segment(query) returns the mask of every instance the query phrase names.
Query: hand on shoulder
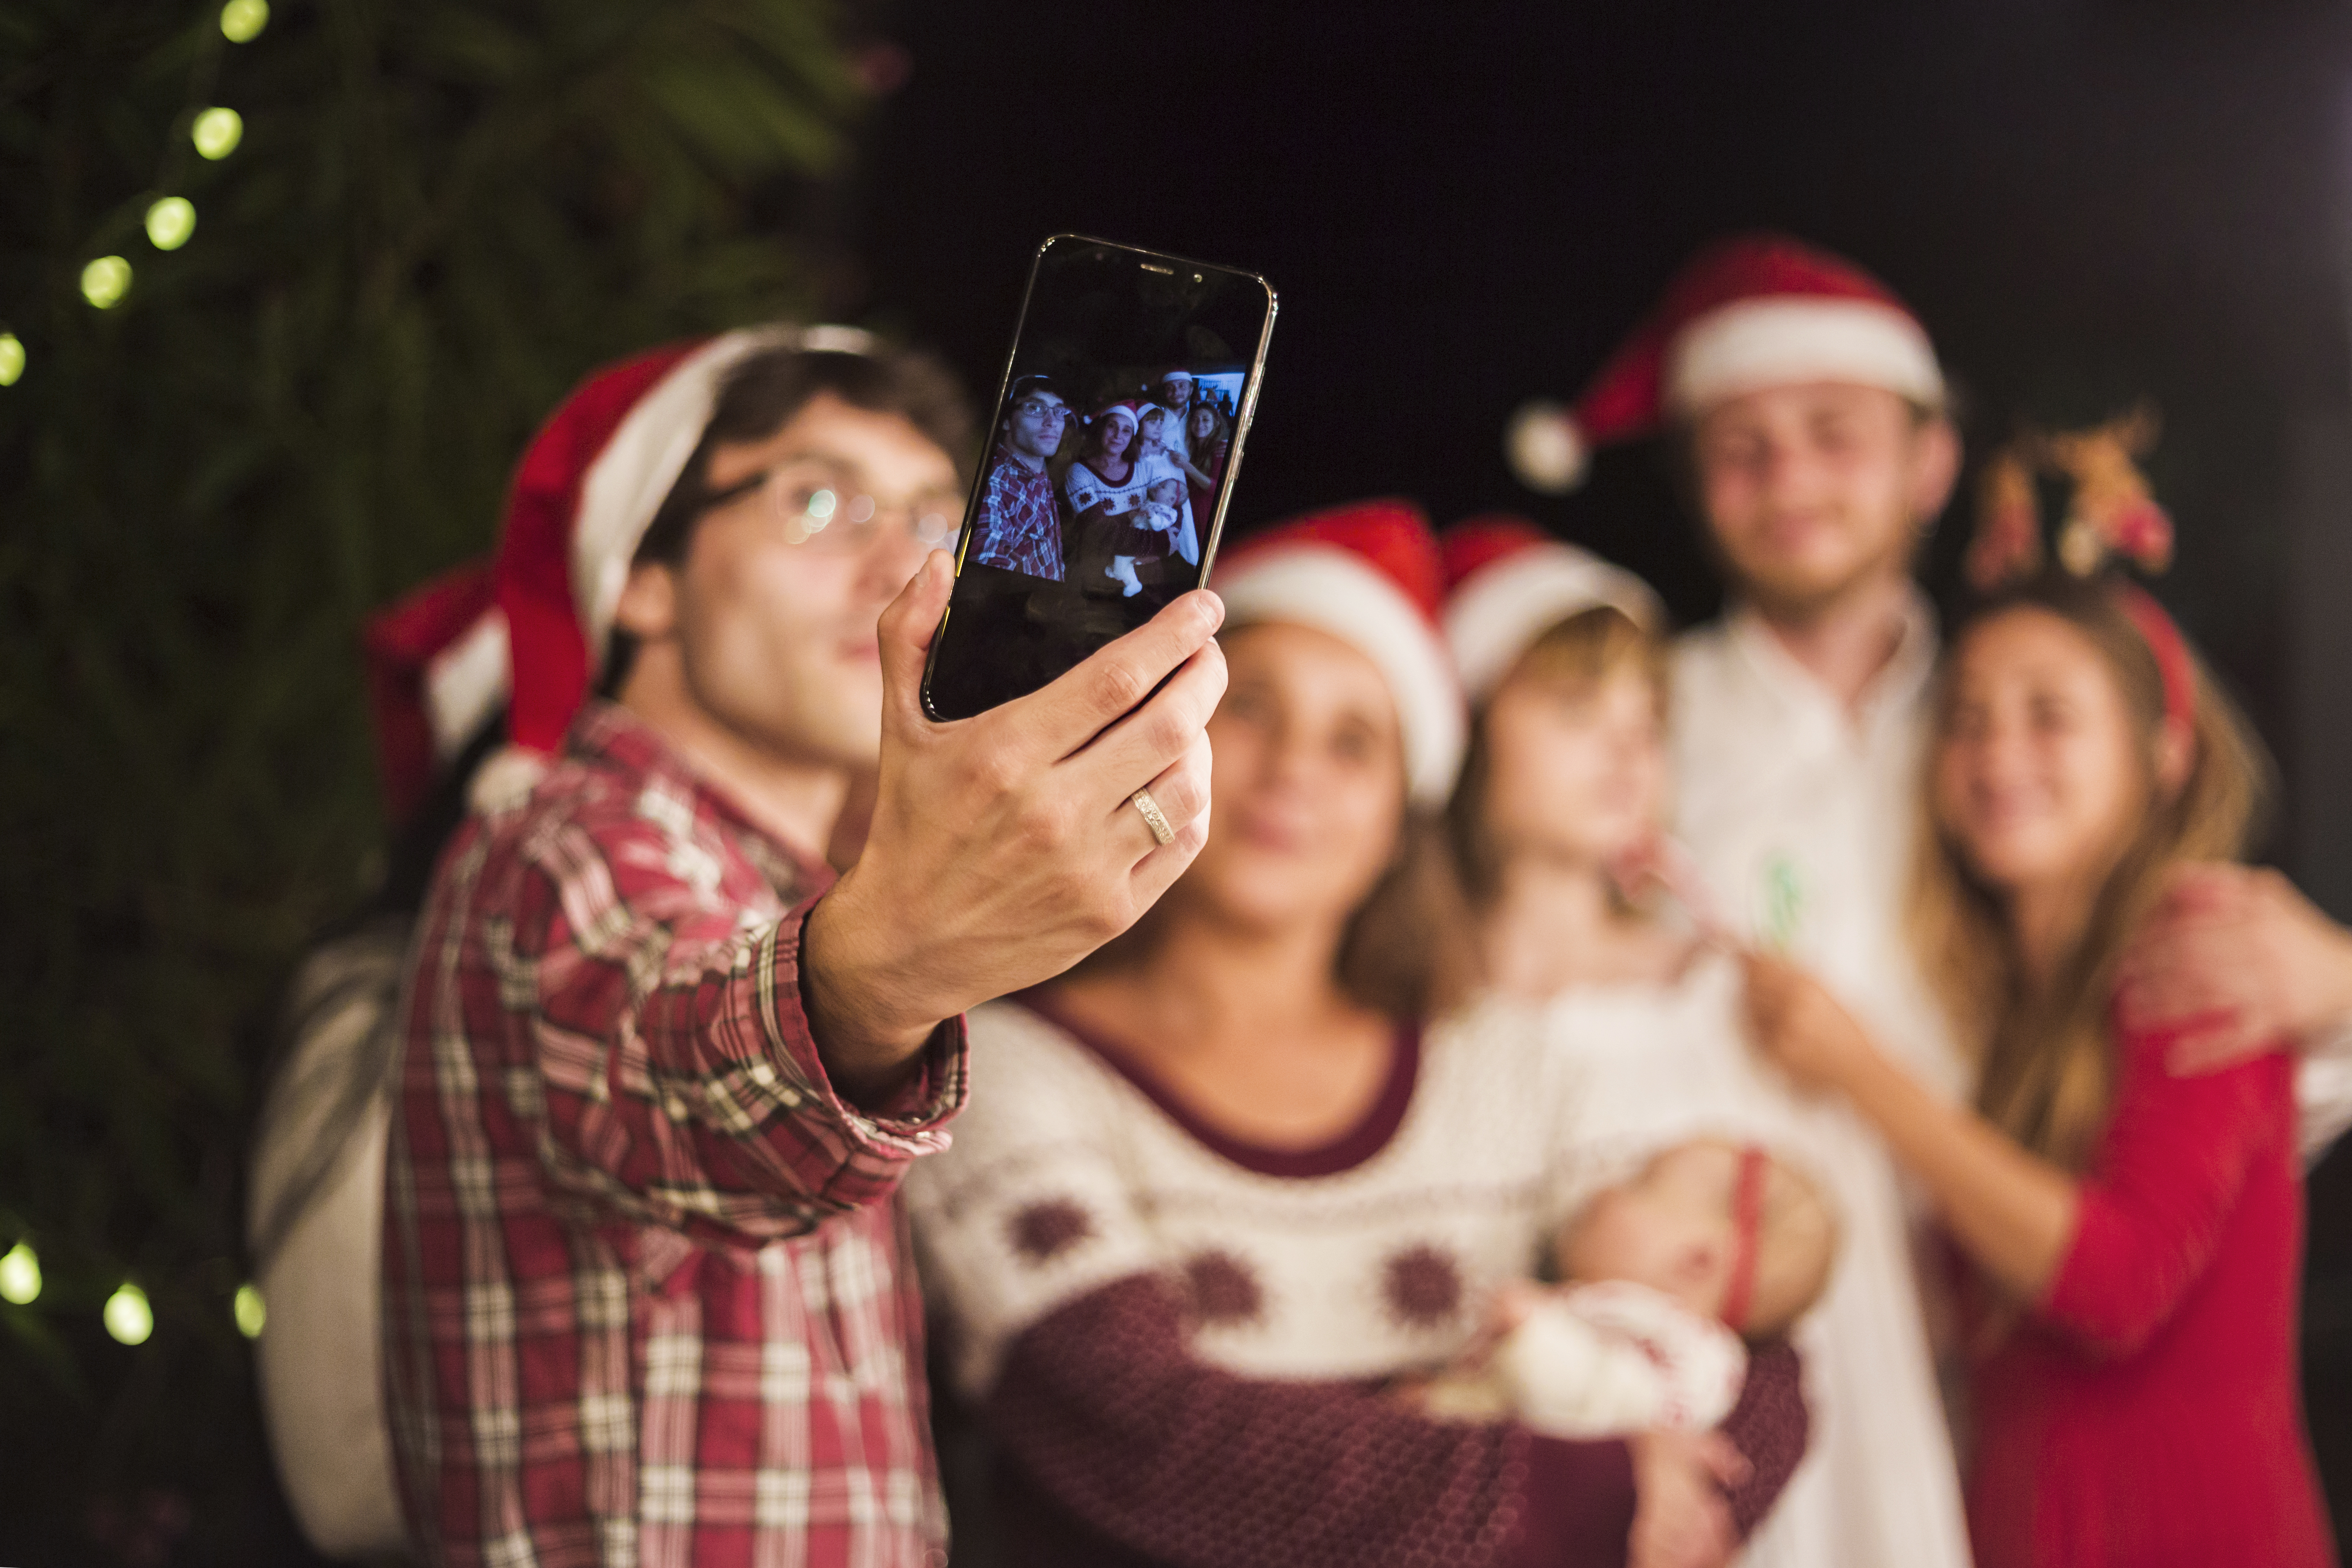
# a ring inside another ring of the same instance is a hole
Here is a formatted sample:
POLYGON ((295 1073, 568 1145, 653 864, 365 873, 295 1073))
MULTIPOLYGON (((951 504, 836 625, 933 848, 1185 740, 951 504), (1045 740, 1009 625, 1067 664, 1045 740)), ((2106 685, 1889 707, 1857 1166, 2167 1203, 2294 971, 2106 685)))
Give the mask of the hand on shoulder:
POLYGON ((2118 976, 2117 1005, 2123 1026, 2135 1031, 2162 1029, 2176 1036, 2170 1062, 2175 1072, 2216 1071, 2275 1047, 2282 1037, 2299 1043, 2352 1022, 2352 933, 2336 925, 2274 870, 2217 863, 2198 863, 2179 868, 2126 955, 2118 976))

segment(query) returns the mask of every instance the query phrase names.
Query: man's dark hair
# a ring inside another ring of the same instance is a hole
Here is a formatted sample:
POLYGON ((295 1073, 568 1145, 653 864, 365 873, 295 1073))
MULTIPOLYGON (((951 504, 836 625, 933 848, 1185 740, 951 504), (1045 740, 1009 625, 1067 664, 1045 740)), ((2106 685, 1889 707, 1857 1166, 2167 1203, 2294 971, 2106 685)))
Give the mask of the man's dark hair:
POLYGON ((885 346, 866 353, 779 347, 753 353, 728 372, 719 389, 713 415, 691 457, 639 543, 634 562, 679 565, 685 559, 694 523, 707 505, 709 460, 719 447, 762 441, 775 435, 819 395, 830 394, 855 409, 902 416, 953 460, 960 478, 968 478, 973 441, 971 406, 951 373, 936 358, 919 350, 885 346))
MULTIPOLYGON (((961 480, 969 479, 974 447, 972 413, 961 387, 942 362, 921 350, 883 345, 867 353, 782 346, 753 353, 730 370, 720 383, 712 416, 690 458, 636 547, 634 563, 683 564, 695 525, 709 505, 709 462, 718 447, 764 441, 781 430, 819 395, 830 394, 855 409, 901 416, 950 458, 961 480)), ((600 696, 614 696, 634 661, 635 640, 615 626, 597 684, 600 696)))

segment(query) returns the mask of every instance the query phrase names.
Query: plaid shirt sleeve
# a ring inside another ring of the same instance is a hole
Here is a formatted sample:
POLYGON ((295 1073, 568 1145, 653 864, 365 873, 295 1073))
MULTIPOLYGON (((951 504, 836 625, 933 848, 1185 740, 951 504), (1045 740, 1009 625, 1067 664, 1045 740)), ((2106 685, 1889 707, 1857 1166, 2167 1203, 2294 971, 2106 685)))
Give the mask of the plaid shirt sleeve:
POLYGON ((765 913, 709 834, 653 819, 589 814, 557 818, 520 847, 508 921, 490 922, 484 980, 498 989, 512 1036, 509 1060, 533 1068, 511 1087, 519 1111, 541 1123, 542 1154, 553 1183, 633 1220, 673 1226, 703 1238, 756 1244, 804 1232, 826 1218, 887 1197, 913 1158, 945 1145, 944 1127, 966 1096, 962 1021, 945 1022, 927 1045, 914 1083, 873 1114, 845 1100, 827 1077, 804 1007, 798 961, 810 898, 778 918, 765 913))

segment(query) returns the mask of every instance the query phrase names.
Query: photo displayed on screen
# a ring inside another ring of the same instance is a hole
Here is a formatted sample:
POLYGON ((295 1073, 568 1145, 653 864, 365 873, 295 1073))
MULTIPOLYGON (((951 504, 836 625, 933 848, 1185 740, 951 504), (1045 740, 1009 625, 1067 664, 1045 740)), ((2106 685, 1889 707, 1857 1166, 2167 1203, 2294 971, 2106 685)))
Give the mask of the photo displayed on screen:
POLYGON ((997 419, 972 531, 969 558, 982 564, 1067 585, 1089 595, 1163 602, 1197 584, 1205 538, 1225 473, 1245 369, 1226 360, 1102 365, 1074 359, 1065 345, 1050 345, 1034 357, 1053 367, 1024 368, 1013 376, 997 419))
POLYGON ((1255 274, 1074 236, 1056 236, 1040 247, 959 542, 956 585, 927 659, 921 700, 936 720, 968 717, 1039 689, 1202 582, 1213 566, 1276 306, 1271 288, 1255 274))

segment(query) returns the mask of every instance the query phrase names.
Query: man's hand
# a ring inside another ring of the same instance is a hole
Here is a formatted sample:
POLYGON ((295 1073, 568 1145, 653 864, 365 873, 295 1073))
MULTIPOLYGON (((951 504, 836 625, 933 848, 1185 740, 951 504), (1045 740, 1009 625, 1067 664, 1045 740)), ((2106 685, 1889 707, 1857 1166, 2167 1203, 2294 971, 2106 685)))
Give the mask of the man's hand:
POLYGON ((1740 955, 1746 977, 1745 1000, 1751 1045, 1803 1088, 1815 1090, 1846 1089, 1852 1065, 1875 1049, 1860 1026, 1815 977, 1798 965, 1773 955, 1750 951, 1740 955))
POLYGON ((2169 1060, 2175 1074, 2216 1070, 2273 1047, 2284 1037, 2295 1041, 2352 1019, 2352 934, 2336 926, 2275 871, 2222 864, 2197 864, 2176 872, 2161 901, 2125 956, 2119 973, 2118 1005, 2126 1027, 2165 1026, 2183 1030, 2169 1060))
POLYGON ((936 552, 881 617, 879 634, 885 690, 880 765, 871 826, 857 861, 809 916, 803 962, 814 1031, 827 1067, 853 1093, 887 1083, 942 1018, 1054 976, 1130 925, 1193 859, 1208 833, 1211 758, 1204 726, 1223 691, 1226 668, 1214 638, 1223 605, 1208 592, 1189 593, 1042 690, 968 720, 940 724, 923 714, 919 693, 926 651, 953 584, 950 557, 936 552), (1148 786, 1175 837, 1160 847, 1130 797, 1148 786))
POLYGON ((1723 1489, 1742 1484, 1749 1472, 1747 1461, 1720 1433, 1649 1432, 1631 1437, 1637 1504, 1626 1547, 1628 1568, 1722 1568, 1738 1544, 1723 1489))

